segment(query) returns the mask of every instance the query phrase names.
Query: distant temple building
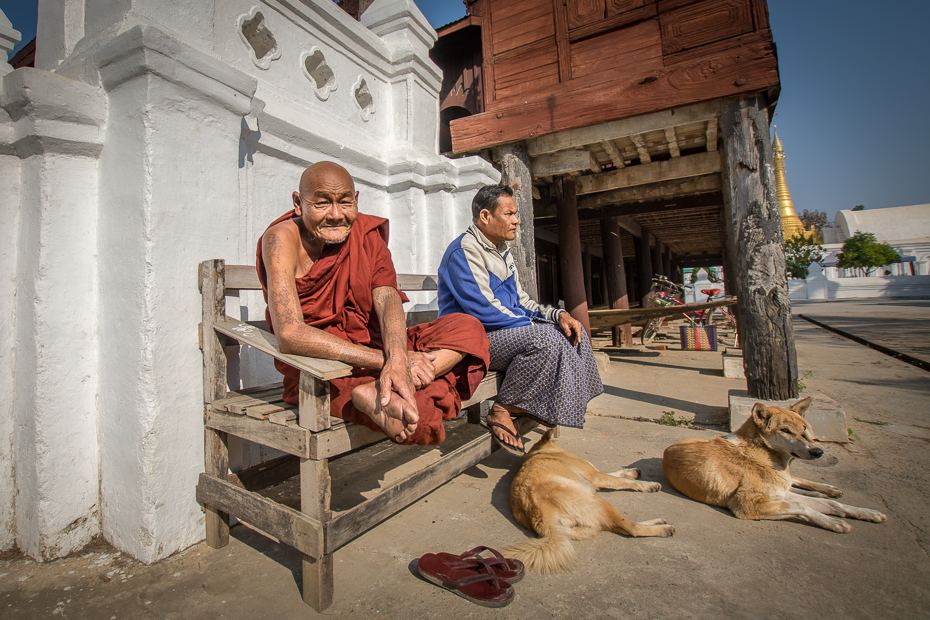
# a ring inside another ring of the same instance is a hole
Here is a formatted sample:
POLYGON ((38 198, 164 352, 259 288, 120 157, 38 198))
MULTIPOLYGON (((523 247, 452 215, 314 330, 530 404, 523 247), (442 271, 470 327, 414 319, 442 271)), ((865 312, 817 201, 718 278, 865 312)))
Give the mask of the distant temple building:
POLYGON ((774 134, 773 149, 775 170, 776 188, 784 239, 787 240, 799 234, 812 240, 817 243, 824 243, 821 234, 813 225, 810 231, 806 230, 803 222, 796 214, 785 178, 785 160, 784 147, 775 130, 774 134))

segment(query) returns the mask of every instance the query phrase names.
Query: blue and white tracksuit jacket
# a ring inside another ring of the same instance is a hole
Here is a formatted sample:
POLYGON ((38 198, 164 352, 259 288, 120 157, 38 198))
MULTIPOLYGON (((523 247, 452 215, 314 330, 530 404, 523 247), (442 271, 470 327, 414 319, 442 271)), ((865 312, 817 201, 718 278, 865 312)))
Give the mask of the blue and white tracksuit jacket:
POLYGON ((438 291, 439 316, 460 312, 469 314, 479 319, 488 332, 503 329, 529 325, 534 317, 557 322, 558 315, 565 310, 537 304, 524 292, 517 277, 516 267, 505 242, 496 247, 473 225, 447 248, 440 265, 438 291))

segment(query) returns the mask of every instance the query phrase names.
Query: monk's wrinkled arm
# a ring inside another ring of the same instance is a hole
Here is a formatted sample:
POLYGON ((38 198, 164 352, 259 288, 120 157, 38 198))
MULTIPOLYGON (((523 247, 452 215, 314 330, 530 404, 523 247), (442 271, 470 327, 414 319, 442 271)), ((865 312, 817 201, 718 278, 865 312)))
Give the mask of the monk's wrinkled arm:
POLYGON ((305 324, 295 282, 299 255, 299 233, 276 227, 265 233, 261 244, 268 285, 268 307, 280 350, 285 353, 340 361, 354 367, 382 368, 384 358, 381 352, 375 349, 351 343, 331 334, 305 324))
POLYGON ((392 287, 378 287, 372 291, 373 307, 379 318, 384 348, 384 365, 381 372, 379 388, 382 406, 386 406, 390 400, 392 392, 399 394, 416 415, 417 410, 414 395, 415 390, 408 363, 406 324, 400 294, 392 287))

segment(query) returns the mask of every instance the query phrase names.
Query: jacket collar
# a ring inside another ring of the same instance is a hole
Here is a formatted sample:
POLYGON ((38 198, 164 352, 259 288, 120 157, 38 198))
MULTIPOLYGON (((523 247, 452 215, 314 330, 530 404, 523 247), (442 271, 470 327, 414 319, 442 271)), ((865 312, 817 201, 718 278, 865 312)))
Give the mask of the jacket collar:
POLYGON ((497 246, 491 243, 475 224, 471 224, 468 230, 486 249, 494 250, 503 255, 508 249, 508 245, 504 240, 497 246))

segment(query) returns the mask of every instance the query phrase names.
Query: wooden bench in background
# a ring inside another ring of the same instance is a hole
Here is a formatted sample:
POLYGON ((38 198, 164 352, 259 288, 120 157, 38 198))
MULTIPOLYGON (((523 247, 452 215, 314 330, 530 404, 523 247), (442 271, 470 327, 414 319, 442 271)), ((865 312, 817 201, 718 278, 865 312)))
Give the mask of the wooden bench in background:
MULTIPOLYGON (((334 596, 333 553, 343 545, 489 456, 496 447, 485 432, 430 464, 382 489, 378 494, 342 512, 331 510, 331 481, 328 461, 387 438, 383 434, 330 416, 329 380, 349 375, 352 368, 342 363, 281 353, 265 321, 243 321, 226 316, 226 296, 242 290, 261 290, 254 266, 225 265, 223 259, 201 262, 199 274, 203 313, 201 328, 203 360, 205 447, 205 472, 200 476, 195 495, 206 512, 206 542, 215 549, 228 545, 230 515, 299 550, 303 557, 303 600, 319 612, 331 605, 334 596), (282 402, 282 384, 231 391, 227 389, 227 344, 247 345, 301 370, 299 406, 282 402), (230 475, 227 438, 229 434, 284 452, 287 456, 230 475), (299 475, 299 510, 262 495, 262 490, 299 475)), ((479 404, 497 394, 499 376, 489 372, 471 399, 463 403, 468 423, 480 422, 479 404)), ((398 275, 399 288, 405 291, 436 290, 436 276, 398 275)), ((409 313, 408 325, 435 319, 435 313, 409 313)), ((521 434, 536 426, 528 417, 515 420, 521 434)), ((463 418, 446 422, 447 429, 467 421, 463 418)))

